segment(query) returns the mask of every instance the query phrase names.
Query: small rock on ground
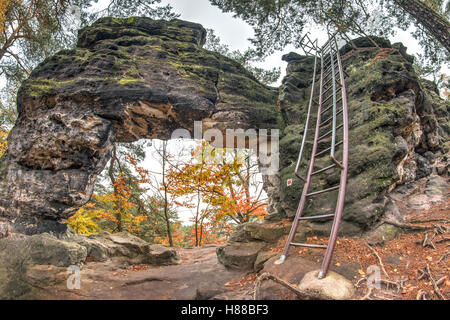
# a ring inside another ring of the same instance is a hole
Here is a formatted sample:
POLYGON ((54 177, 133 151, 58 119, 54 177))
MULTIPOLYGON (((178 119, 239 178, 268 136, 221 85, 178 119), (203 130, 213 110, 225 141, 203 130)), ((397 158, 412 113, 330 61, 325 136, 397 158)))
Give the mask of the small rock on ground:
POLYGON ((331 300, 348 300, 352 298, 355 293, 355 289, 352 283, 344 277, 334 272, 329 271, 326 277, 322 279, 318 279, 319 270, 313 270, 315 271, 308 272, 303 278, 298 285, 298 289, 306 292, 317 293, 330 299, 331 300))

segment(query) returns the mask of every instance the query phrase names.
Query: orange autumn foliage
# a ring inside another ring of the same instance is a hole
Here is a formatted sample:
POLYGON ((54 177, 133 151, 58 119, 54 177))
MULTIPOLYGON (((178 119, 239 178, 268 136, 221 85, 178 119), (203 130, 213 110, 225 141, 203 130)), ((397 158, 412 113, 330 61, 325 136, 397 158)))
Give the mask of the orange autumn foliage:
POLYGON ((179 170, 171 170, 167 178, 176 182, 170 184, 169 192, 174 196, 179 197, 200 193, 203 202, 211 205, 217 212, 214 216, 214 220, 218 222, 226 219, 230 219, 238 223, 248 222, 253 218, 261 219, 266 213, 266 203, 252 196, 248 180, 242 176, 242 172, 244 165, 236 155, 230 160, 222 163, 215 161, 211 161, 211 155, 214 156, 210 146, 204 141, 193 154, 200 154, 199 160, 193 159, 179 170))

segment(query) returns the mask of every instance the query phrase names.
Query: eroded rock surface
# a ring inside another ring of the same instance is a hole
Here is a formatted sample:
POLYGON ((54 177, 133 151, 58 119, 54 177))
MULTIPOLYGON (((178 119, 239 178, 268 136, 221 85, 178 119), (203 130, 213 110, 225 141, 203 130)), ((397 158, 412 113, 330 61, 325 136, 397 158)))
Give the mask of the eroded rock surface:
MULTIPOLYGON (((283 58, 288 63, 286 76, 279 90, 262 85, 238 63, 213 52, 201 49, 207 32, 201 25, 180 20, 160 21, 136 17, 127 19, 104 18, 80 31, 76 49, 62 51, 40 64, 23 84, 17 97, 19 118, 9 137, 7 154, 0 160, 0 238, 13 234, 31 234, 50 232, 60 236, 68 231, 62 220, 70 216, 91 197, 96 176, 108 162, 113 142, 130 142, 143 138, 169 139, 174 129, 185 129, 184 133, 193 134, 194 121, 201 120, 203 130, 213 128, 222 133, 228 128, 254 129, 279 128, 280 132, 280 174, 262 177, 269 200, 267 225, 246 224, 231 237, 229 246, 218 250, 220 262, 243 269, 262 268, 267 248, 288 232, 289 227, 275 224, 282 218, 292 218, 296 210, 303 185, 293 174, 302 137, 309 98, 314 58, 291 53, 283 58), (293 185, 287 186, 287 179, 293 179, 293 185)), ((381 49, 374 48, 369 40, 362 38, 353 41, 357 50, 348 45, 341 49, 345 69, 349 76, 346 80, 349 106, 350 164, 346 200, 340 235, 356 235, 379 226, 393 202, 389 195, 397 189, 428 176, 434 171, 441 174, 448 172, 448 116, 449 102, 441 99, 435 86, 428 81, 419 79, 412 68, 412 59, 401 44, 391 45, 386 39, 376 39, 381 49)), ((305 215, 331 213, 334 209, 337 194, 325 194, 307 202, 305 215)), ((300 223, 296 239, 302 241, 312 235, 328 236, 331 222, 313 223, 300 223)), ((340 177, 336 172, 319 176, 312 183, 312 190, 334 186, 340 177)), ((427 199, 435 198, 442 188, 431 180, 427 199)), ((92 252, 98 252, 94 239, 83 241, 92 252)), ((324 157, 315 161, 318 168, 328 166, 330 160, 324 157)), ((114 240, 109 239, 109 251, 114 252, 114 240)), ((386 232, 384 226, 379 229, 382 240, 386 232)), ((305 154, 310 152, 311 144, 307 144, 305 154)), ((92 253, 100 260, 106 257, 92 253)), ((307 168, 307 156, 302 168, 307 168)), ((327 147, 319 144, 319 151, 327 147)), ((422 204, 416 199, 416 207, 422 204)))
POLYGON ((310 294, 317 294, 325 297, 331 300, 348 300, 352 298, 355 293, 355 288, 353 284, 348 280, 344 277, 332 271, 329 271, 326 277, 322 279, 318 279, 319 270, 314 270, 316 271, 311 271, 304 275, 304 276, 298 285, 298 289, 302 291, 306 292, 310 294))
MULTIPOLYGON (((355 50, 348 44, 340 50, 347 75, 346 81, 349 115, 349 171, 346 198, 340 234, 357 235, 374 227, 382 219, 389 202, 387 195, 395 188, 430 175, 436 166, 436 158, 448 160, 444 154, 448 151, 444 144, 448 141, 448 120, 449 102, 439 98, 437 90, 429 81, 419 79, 412 68, 413 58, 406 54, 406 48, 399 44, 392 45, 385 39, 375 38, 382 50, 377 49, 364 37, 352 41, 359 49, 355 50)), ((272 208, 282 217, 293 217, 297 208, 303 186, 302 182, 293 175, 303 134, 310 92, 314 58, 291 53, 283 58, 288 62, 287 74, 280 89, 280 103, 284 126, 282 130, 280 144, 280 156, 281 164, 279 192, 281 200, 272 202, 272 208), (293 179, 293 185, 287 186, 287 179, 293 179)), ((315 197, 306 204, 305 215, 333 213, 338 191, 315 197)), ((326 174, 318 175, 312 180, 311 191, 319 190, 336 185, 339 180, 339 173, 330 171, 326 174)), ((331 228, 331 222, 315 223, 304 222, 299 228, 299 232, 328 235, 331 228)), ((329 154, 316 160, 316 170, 331 165, 329 154)), ((303 172, 306 172, 309 161, 307 156, 302 164, 303 172)), ((328 142, 319 144, 319 152, 329 146, 328 142)), ((306 155, 310 154, 312 143, 306 145, 306 155)), ((307 137, 307 141, 313 141, 313 129, 307 137)), ((341 152, 339 148, 336 155, 341 158, 341 152)), ((340 141, 339 134, 336 141, 340 141)))
POLYGON ((203 120, 203 129, 215 128, 222 132, 226 128, 277 128, 276 90, 262 85, 238 63, 213 52, 201 49, 207 32, 201 25, 180 20, 162 21, 136 17, 127 19, 102 18, 91 26, 80 30, 76 49, 62 51, 40 64, 20 88, 17 98, 19 117, 8 139, 9 150, 0 163, 0 215, 12 221, 11 231, 29 234, 50 231, 63 234, 65 227, 60 221, 69 217, 90 198, 96 175, 101 172, 108 160, 113 142, 131 142, 143 138, 169 139, 175 129, 185 129, 192 134, 194 121, 203 120))
POLYGON ((56 299, 61 300, 68 299, 72 300, 84 299, 143 300, 195 300, 224 299, 252 299, 250 285, 240 286, 239 281, 245 277, 247 272, 227 269, 217 261, 214 247, 205 247, 203 248, 185 249, 177 248, 177 255, 180 259, 180 263, 165 266, 145 265, 128 267, 115 259, 98 262, 91 261, 83 264, 80 269, 80 288, 67 288, 67 282, 73 273, 68 272, 67 267, 58 267, 50 265, 30 265, 20 273, 13 273, 16 277, 2 278, 4 271, 0 260, 0 299, 56 299))

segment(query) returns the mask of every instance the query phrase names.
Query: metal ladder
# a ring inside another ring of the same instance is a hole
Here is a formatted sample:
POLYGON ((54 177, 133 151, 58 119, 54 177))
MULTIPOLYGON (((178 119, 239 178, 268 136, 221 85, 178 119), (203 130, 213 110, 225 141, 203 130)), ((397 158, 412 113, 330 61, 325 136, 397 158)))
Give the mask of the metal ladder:
POLYGON ((326 249, 321 269, 318 276, 319 279, 324 278, 327 274, 331 261, 336 242, 344 206, 348 167, 348 114, 344 72, 336 38, 337 32, 329 36, 328 40, 320 49, 317 45, 317 40, 311 41, 307 34, 302 38, 303 50, 309 55, 315 51, 315 58, 311 92, 303 138, 295 171, 295 175, 304 182, 303 190, 296 214, 288 238, 281 256, 275 264, 280 264, 285 261, 290 246, 296 246, 326 249), (300 220, 322 220, 325 219, 334 219, 333 222, 328 245, 322 245, 293 242, 297 229, 300 220), (307 199, 323 193, 334 191, 338 189, 338 194, 336 206, 334 213, 330 214, 302 217, 307 199), (299 172, 310 120, 313 113, 317 115, 313 145, 309 166, 306 177, 302 177, 299 172), (332 170, 340 170, 340 183, 335 186, 321 190, 310 191, 310 184, 313 177, 319 174, 331 171, 332 170), (315 171, 314 164, 316 158, 323 156, 329 153, 330 165, 315 171), (321 65, 320 73, 319 96, 318 102, 314 97, 315 91, 317 64, 319 58, 321 65), (330 146, 318 152, 319 141, 327 143, 331 135, 330 146), (336 159, 335 150, 342 146, 342 159, 336 159), (342 131, 342 141, 336 141, 338 129, 342 131))

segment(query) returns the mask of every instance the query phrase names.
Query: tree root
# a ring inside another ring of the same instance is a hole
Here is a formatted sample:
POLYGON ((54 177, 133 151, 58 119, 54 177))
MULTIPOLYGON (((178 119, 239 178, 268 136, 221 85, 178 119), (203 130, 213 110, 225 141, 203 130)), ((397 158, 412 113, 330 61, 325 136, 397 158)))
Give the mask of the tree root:
POLYGON ((445 224, 446 224, 450 223, 450 220, 446 219, 427 219, 423 220, 415 220, 409 221, 409 224, 423 223, 434 222, 441 222, 445 224))
POLYGON ((430 296, 428 292, 422 289, 421 288, 418 292, 417 297, 416 295, 416 300, 431 300, 430 296))
POLYGON ((443 295, 440 290, 439 287, 434 279, 429 267, 428 263, 427 265, 427 271, 429 275, 429 277, 432 283, 433 287, 434 290, 437 296, 442 300, 447 300, 443 295))
POLYGON ((381 268, 383 272, 387 278, 390 278, 386 270, 385 269, 384 265, 381 258, 378 254, 375 249, 371 247, 367 242, 366 244, 367 246, 371 251, 377 258, 380 264, 381 268))
POLYGON ((389 224, 409 232, 422 231, 427 231, 435 229, 435 226, 423 226, 413 225, 406 223, 401 223, 390 220, 386 220, 385 223, 389 224))
POLYGON ((446 253, 442 255, 442 256, 437 263, 438 264, 446 260, 448 257, 450 253, 450 252, 446 252, 446 253))

